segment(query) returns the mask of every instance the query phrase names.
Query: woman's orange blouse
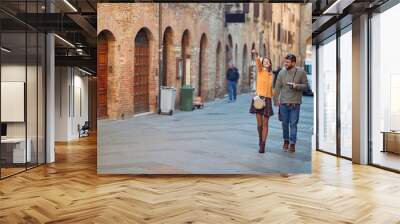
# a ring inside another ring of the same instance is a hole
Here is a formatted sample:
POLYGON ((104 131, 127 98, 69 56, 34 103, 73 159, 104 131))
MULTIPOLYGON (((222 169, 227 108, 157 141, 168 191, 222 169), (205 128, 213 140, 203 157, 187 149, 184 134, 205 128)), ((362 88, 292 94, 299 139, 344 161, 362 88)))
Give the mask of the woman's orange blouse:
POLYGON ((258 71, 256 82, 256 93, 260 96, 269 97, 267 98, 272 98, 274 93, 273 90, 273 76, 271 73, 264 69, 263 68, 261 60, 261 58, 257 58, 256 61, 256 63, 258 71))

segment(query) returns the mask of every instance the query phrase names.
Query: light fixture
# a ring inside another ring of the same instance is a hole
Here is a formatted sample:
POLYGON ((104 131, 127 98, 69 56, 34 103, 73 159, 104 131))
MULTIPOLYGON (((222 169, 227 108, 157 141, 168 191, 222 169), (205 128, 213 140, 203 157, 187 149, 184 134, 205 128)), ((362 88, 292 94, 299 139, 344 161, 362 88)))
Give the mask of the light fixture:
POLYGON ((1 51, 3 51, 7 53, 10 53, 12 51, 6 48, 2 47, 1 46, 1 51))
POLYGON ((89 72, 78 67, 78 70, 90 76, 94 75, 93 74, 89 72))
POLYGON ((78 12, 78 10, 67 0, 63 0, 65 4, 67 4, 74 12, 78 12))
POLYGON ((60 36, 56 34, 53 35, 65 43, 73 48, 75 48, 75 45, 74 45, 70 42, 60 36))

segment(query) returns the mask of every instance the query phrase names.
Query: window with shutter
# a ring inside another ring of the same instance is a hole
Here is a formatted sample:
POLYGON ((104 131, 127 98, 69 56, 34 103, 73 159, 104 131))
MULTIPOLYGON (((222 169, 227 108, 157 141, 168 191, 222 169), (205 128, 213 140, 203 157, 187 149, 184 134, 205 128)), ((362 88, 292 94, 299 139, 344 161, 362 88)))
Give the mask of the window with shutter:
POLYGON ((273 39, 275 40, 276 39, 275 34, 276 32, 275 27, 275 23, 273 23, 273 39))
POLYGON ((267 9, 267 16, 266 14, 267 18, 267 21, 272 22, 272 4, 268 3, 266 3, 267 9))
POLYGON ((288 43, 288 32, 289 31, 285 30, 285 43, 288 43))
POLYGON ((243 3, 243 12, 245 13, 249 13, 249 3, 243 3))
POLYGON ((254 18, 258 18, 260 13, 260 10, 259 3, 253 3, 254 5, 254 18))
POLYGON ((277 30, 277 41, 281 41, 281 25, 282 24, 278 23, 277 30))
POLYGON ((263 12, 262 13, 263 17, 263 21, 267 21, 267 4, 265 3, 262 4, 263 8, 263 12))

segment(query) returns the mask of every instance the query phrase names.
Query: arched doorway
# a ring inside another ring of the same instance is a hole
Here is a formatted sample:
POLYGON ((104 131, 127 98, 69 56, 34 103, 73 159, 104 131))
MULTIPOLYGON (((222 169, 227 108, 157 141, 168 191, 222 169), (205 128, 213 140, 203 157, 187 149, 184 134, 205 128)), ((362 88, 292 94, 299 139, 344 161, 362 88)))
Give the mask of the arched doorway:
POLYGON ((149 83, 150 61, 150 40, 147 32, 143 27, 137 34, 135 38, 134 61, 134 75, 133 88, 134 112, 135 114, 139 113, 148 112, 149 110, 149 83))
POLYGON ((229 63, 231 62, 233 63, 234 61, 233 54, 232 50, 233 52, 233 42, 232 37, 229 33, 226 47, 226 65, 225 70, 229 69, 228 68, 229 63))
POLYGON ((230 33, 228 36, 228 40, 229 48, 232 49, 233 47, 233 41, 232 36, 230 33))
MULTIPOLYGON (((230 49, 228 45, 226 45, 225 50, 225 66, 224 75, 225 75, 229 67, 229 63, 231 58, 231 54, 230 49)), ((223 90, 223 94, 227 93, 227 80, 225 76, 223 76, 223 77, 224 82, 223 80, 224 85, 223 90)))
POLYGON ((269 57, 267 53, 267 49, 265 43, 263 45, 263 57, 269 57))
POLYGON ((237 66, 238 66, 238 46, 239 45, 235 44, 235 50, 234 65, 237 66))
POLYGON ((206 72, 207 65, 206 67, 207 61, 206 57, 207 43, 207 39, 206 34, 203 33, 201 37, 200 44, 199 63, 199 67, 198 86, 198 96, 203 97, 203 99, 206 99, 207 96, 206 91, 207 87, 206 83, 207 77, 207 70, 206 72))
POLYGON ((173 72, 172 70, 174 66, 173 65, 174 61, 173 48, 173 31, 171 27, 167 27, 164 32, 163 41, 163 50, 162 55, 163 53, 162 61, 163 65, 162 70, 162 74, 160 78, 161 80, 161 85, 164 86, 173 85, 173 72))
POLYGON ((105 30, 100 32, 97 39, 97 84, 96 82, 97 88, 97 119, 107 118, 109 116, 108 109, 108 85, 109 67, 112 63, 109 59, 112 54, 111 44, 115 39, 111 32, 105 30))
POLYGON ((215 89, 215 94, 214 98, 220 97, 221 85, 221 60, 222 62, 221 57, 221 42, 218 42, 216 52, 216 72, 215 89))
MULTIPOLYGON (((233 63, 234 62, 233 59, 233 42, 231 34, 229 34, 227 39, 227 43, 225 51, 225 75, 229 67, 229 63, 233 63)), ((227 89, 228 89, 227 85, 227 81, 224 75, 224 89, 223 94, 227 93, 227 89)))
POLYGON ((248 85, 249 85, 247 81, 248 79, 248 64, 247 57, 248 59, 247 45, 245 44, 243 48, 242 63, 242 72, 241 81, 240 85, 241 91, 247 91, 248 89, 248 85))
MULTIPOLYGON (((249 67, 250 72, 249 70, 248 81, 247 79, 248 83, 249 89, 254 88, 256 76, 257 68, 255 65, 253 65, 249 67)), ((256 48, 255 45, 255 44, 253 41, 251 49, 252 50, 256 48)), ((252 57, 251 60, 253 61, 255 60, 254 55, 250 56, 252 57)))
POLYGON ((181 80, 181 84, 182 86, 186 84, 187 76, 188 75, 189 75, 188 79, 190 76, 189 74, 185 74, 188 72, 186 70, 188 65, 187 64, 187 63, 190 58, 190 35, 189 30, 185 30, 182 36, 181 45, 182 49, 181 51, 181 55, 183 62, 183 70, 181 80))

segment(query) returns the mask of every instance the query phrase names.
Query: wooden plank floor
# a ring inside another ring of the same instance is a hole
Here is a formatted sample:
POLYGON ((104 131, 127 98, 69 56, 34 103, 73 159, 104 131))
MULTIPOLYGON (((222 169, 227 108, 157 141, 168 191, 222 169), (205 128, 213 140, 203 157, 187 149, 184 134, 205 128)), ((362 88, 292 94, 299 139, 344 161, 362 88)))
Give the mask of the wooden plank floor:
POLYGON ((283 175, 249 176, 244 175, 228 176, 127 176, 96 176, 96 139, 92 137, 80 141, 57 145, 57 163, 40 167, 10 178, 0 181, 0 223, 152 223, 375 223, 400 223, 400 175, 372 167, 353 165, 348 161, 317 152, 313 152, 313 175, 283 175))

